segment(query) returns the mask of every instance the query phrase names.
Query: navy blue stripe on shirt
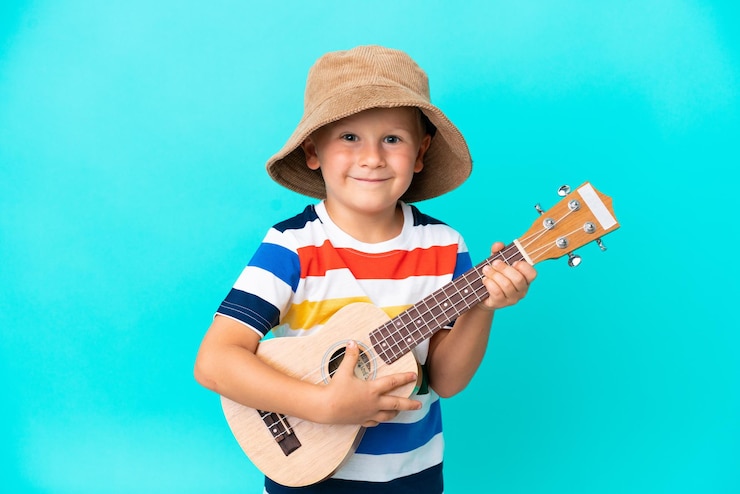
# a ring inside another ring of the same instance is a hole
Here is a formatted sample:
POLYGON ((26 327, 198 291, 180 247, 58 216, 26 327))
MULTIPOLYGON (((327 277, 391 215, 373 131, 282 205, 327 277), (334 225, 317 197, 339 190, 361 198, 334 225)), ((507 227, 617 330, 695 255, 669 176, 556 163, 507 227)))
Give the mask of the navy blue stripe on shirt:
POLYGON ((270 494, 289 494, 293 493, 314 494, 441 494, 443 490, 443 467, 441 463, 418 473, 383 483, 377 482, 355 481, 336 479, 330 479, 310 486, 294 488, 282 486, 265 477, 265 489, 270 494))
POLYGON ((424 418, 414 423, 381 423, 377 426, 366 429, 363 437, 355 453, 374 455, 401 453, 415 450, 429 442, 434 436, 442 431, 442 426, 440 400, 436 400, 431 406, 424 418))
POLYGON ((317 214, 313 205, 308 205, 302 212, 291 218, 285 220, 273 226, 273 228, 282 233, 288 230, 299 230, 305 227, 306 224, 319 219, 317 214))
POLYGON ((445 223, 419 211, 414 205, 410 205, 414 222, 414 226, 421 226, 434 224, 438 224, 445 225, 445 223))
POLYGON ((244 292, 240 290, 232 288, 226 298, 219 307, 217 313, 234 318, 247 324, 265 335, 275 326, 279 323, 279 319, 280 313, 278 308, 258 296, 244 292))

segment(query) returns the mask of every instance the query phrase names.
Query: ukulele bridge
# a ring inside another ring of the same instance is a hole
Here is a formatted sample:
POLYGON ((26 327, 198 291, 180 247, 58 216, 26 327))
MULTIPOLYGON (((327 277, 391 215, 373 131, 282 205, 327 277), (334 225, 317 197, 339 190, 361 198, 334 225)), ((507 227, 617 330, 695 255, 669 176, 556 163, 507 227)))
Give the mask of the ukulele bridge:
POLYGON ((301 443, 296 436, 285 415, 267 411, 257 410, 267 429, 271 434, 276 443, 279 445, 285 456, 289 455, 296 450, 301 447, 301 443))

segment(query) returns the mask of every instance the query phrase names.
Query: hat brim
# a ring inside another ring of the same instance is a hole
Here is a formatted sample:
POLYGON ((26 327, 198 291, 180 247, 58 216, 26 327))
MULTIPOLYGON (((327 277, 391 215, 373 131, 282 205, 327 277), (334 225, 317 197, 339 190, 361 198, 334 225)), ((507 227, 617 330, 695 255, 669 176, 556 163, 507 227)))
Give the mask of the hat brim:
POLYGON ((439 109, 410 90, 396 86, 365 86, 338 93, 333 93, 316 107, 310 114, 305 115, 292 135, 280 151, 270 158, 266 165, 267 171, 273 179, 287 188, 311 197, 322 199, 326 197, 325 185, 320 170, 312 170, 308 168, 301 145, 311 134, 324 125, 371 108, 418 107, 437 129, 430 146, 424 157, 424 167, 415 176, 409 188, 401 199, 407 202, 415 202, 439 196, 456 188, 468 178, 472 170, 472 162, 467 145, 461 133, 439 109))

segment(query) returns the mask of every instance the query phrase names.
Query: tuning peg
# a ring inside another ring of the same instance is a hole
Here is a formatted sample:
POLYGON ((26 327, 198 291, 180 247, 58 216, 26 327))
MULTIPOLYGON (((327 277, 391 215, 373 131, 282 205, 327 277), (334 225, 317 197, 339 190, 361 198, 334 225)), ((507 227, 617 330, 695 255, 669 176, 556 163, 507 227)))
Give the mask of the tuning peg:
POLYGON ((541 207, 539 203, 537 203, 534 207, 540 215, 544 214, 545 212, 541 207))
POLYGON ((564 197, 570 193, 571 189, 569 185, 562 185, 558 190, 557 192, 560 197, 564 197))
POLYGON ((607 249, 603 242, 601 238, 597 238, 596 241, 597 244, 601 251, 606 251, 607 249))
POLYGON ((572 253, 568 253, 568 265, 571 267, 577 267, 581 262, 581 256, 574 254, 571 252, 572 253))

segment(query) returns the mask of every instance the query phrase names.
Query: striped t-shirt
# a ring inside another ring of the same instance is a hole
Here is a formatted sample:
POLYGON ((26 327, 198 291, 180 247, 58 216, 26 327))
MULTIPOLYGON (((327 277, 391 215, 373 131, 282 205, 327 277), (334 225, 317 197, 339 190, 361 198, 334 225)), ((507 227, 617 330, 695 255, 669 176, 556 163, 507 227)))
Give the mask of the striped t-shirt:
MULTIPOLYGON (((218 310, 219 314, 239 320, 263 336, 272 331, 275 337, 304 336, 318 331, 337 310, 353 302, 373 303, 393 317, 472 267, 470 257, 461 235, 452 228, 420 212, 416 207, 401 203, 405 223, 400 235, 387 241, 371 244, 360 242, 333 224, 322 201, 297 215, 272 227, 218 310)), ((421 410, 402 412, 392 421, 367 429, 357 450, 331 479, 307 488, 304 492, 366 492, 383 493, 442 492, 442 472, 443 439, 439 396, 430 389, 428 393, 413 396, 423 404, 421 410)), ((426 362, 428 347, 427 340, 412 351, 421 365, 426 362)), ((273 494, 295 492, 266 479, 266 492, 273 494)))

